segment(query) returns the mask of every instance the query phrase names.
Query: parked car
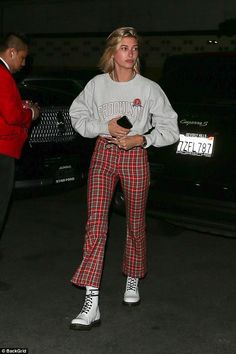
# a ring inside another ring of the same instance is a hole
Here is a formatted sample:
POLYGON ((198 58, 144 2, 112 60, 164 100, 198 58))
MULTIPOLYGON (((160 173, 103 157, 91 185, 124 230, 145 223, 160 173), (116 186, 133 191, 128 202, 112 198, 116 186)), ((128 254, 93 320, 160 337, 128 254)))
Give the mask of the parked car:
POLYGON ((21 84, 25 86, 25 87, 32 86, 44 88, 48 88, 65 91, 72 94, 74 98, 80 93, 84 86, 84 81, 73 78, 65 77, 61 77, 49 75, 32 75, 25 78, 21 81, 21 84))
POLYGON ((22 99, 27 99, 38 103, 41 109, 41 113, 39 119, 34 122, 30 131, 28 140, 25 144, 21 158, 16 163, 15 192, 45 190, 49 187, 61 188, 65 186, 77 186, 86 182, 86 177, 91 153, 93 146, 91 139, 85 139, 75 132, 72 127, 69 115, 69 108, 74 98, 74 95, 65 91, 31 86, 29 85, 25 86, 20 84, 19 87, 22 99))
POLYGON ((26 70, 21 71, 15 75, 16 79, 20 83, 25 86, 34 86, 41 87, 50 88, 58 90, 62 90, 72 94, 75 98, 77 96, 89 80, 94 76, 101 73, 98 69, 90 70, 83 69, 79 70, 71 70, 56 72, 52 71, 52 70, 39 73, 33 73, 26 70))
MULTIPOLYGON (((178 120, 180 131, 180 139, 178 143, 167 147, 157 148, 152 147, 148 149, 150 163, 151 183, 147 209, 148 215, 164 219, 173 223, 197 230, 230 237, 236 237, 236 99, 236 53, 203 53, 201 54, 188 54, 169 57, 165 63, 160 84, 168 96, 173 107, 178 114, 178 120)), ((118 189, 114 202, 115 211, 124 211, 124 199, 121 189, 118 189)))

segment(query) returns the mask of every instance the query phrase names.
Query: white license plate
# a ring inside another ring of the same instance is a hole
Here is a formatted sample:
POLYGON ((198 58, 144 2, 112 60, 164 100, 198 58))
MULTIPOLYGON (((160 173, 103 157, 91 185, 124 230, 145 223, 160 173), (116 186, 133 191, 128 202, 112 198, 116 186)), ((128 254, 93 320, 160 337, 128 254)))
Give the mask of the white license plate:
POLYGON ((177 147, 176 153, 183 154, 198 156, 200 156, 211 157, 213 152, 214 138, 213 136, 207 137, 191 136, 187 136, 183 134, 180 134, 180 139, 179 143, 177 147))

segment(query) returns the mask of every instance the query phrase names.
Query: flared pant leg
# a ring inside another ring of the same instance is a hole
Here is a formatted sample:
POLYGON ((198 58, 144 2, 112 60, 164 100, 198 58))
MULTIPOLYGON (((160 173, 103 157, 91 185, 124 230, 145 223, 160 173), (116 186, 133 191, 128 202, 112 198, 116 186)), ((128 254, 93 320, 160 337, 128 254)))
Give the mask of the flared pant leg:
POLYGON ((146 206, 150 182, 149 165, 147 155, 147 151, 141 148, 137 148, 130 151, 129 161, 122 164, 122 170, 120 174, 120 178, 124 193, 126 205, 127 227, 126 244, 123 259, 123 273, 134 278, 143 278, 147 272, 146 251, 146 206))
POLYGON ((98 139, 92 159, 88 181, 88 218, 86 226, 86 231, 82 262, 72 278, 72 283, 73 283, 79 286, 91 286, 99 288, 100 284, 103 267, 104 253, 108 229, 108 225, 109 209, 114 191, 115 186, 117 182, 118 177, 115 170, 116 162, 116 155, 109 151, 110 145, 106 144, 102 141, 98 139))

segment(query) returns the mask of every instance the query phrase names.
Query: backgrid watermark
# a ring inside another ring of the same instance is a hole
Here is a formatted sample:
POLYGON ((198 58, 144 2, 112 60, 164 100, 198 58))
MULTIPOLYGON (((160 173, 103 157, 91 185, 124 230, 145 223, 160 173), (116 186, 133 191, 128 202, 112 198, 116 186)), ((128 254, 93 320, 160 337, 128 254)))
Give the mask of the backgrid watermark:
POLYGON ((4 348, 0 348, 0 353, 3 354, 27 354, 29 353, 28 348, 14 348, 6 347, 4 348))

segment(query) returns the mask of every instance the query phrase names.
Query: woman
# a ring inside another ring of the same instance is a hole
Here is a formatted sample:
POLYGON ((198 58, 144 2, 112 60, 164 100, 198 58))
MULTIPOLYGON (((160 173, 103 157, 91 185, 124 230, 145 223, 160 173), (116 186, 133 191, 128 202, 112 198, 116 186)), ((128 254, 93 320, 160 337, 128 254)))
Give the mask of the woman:
POLYGON ((126 201, 127 229, 126 244, 123 263, 123 272, 127 277, 123 303, 127 305, 137 305, 140 301, 138 286, 138 280, 146 275, 146 253, 145 210, 149 185, 149 168, 146 148, 152 145, 158 147, 168 145, 177 141, 179 136, 177 121, 177 115, 172 108, 165 94, 156 83, 140 75, 139 70, 139 39, 134 27, 122 27, 113 31, 107 39, 105 50, 100 61, 100 67, 104 73, 93 78, 72 104, 70 110, 71 121, 75 130, 83 136, 91 138, 98 137, 90 166, 88 182, 88 215, 83 256, 83 260, 72 278, 72 282, 77 286, 86 287, 86 293, 84 305, 78 316, 72 320, 70 328, 75 329, 86 330, 100 324, 100 316, 98 300, 108 226, 108 218, 109 208, 116 184, 120 180, 126 201), (132 124, 132 128, 125 128, 119 125, 119 117, 126 115, 132 124))

